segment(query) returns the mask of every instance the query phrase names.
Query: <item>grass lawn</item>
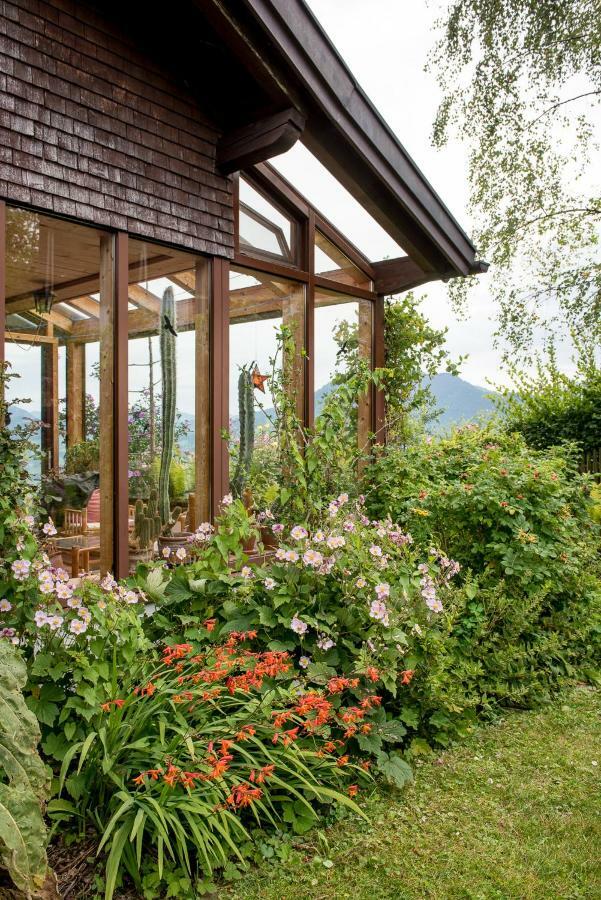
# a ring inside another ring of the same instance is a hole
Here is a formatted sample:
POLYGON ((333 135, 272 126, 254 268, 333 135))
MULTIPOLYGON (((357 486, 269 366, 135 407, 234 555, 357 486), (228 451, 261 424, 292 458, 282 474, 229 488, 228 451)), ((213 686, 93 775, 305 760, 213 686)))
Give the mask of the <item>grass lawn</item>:
POLYGON ((542 712, 509 712, 497 724, 479 729, 464 743, 416 767, 416 780, 406 791, 385 797, 377 793, 366 804, 370 825, 351 819, 305 841, 287 862, 263 866, 234 884, 227 895, 242 900, 306 900, 438 898, 545 898, 601 898, 601 691, 579 687, 542 712))

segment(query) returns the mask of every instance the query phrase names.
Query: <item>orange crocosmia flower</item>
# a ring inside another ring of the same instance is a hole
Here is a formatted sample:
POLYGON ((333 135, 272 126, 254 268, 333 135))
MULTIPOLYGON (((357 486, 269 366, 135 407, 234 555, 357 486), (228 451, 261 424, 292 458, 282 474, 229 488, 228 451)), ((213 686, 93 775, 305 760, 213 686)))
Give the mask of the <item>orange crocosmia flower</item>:
POLYGON ((142 785, 143 784, 145 780, 146 774, 144 771, 143 773, 141 773, 136 777, 132 779, 134 784, 138 785, 142 785))
POLYGON ((202 773, 190 772, 183 772, 181 780, 185 787, 193 787, 196 779, 202 779, 202 773))
POLYGON ((180 778, 180 770, 175 766, 172 763, 163 777, 164 782, 168 784, 170 787, 174 787, 180 778))
POLYGON ((242 742, 247 740, 256 734, 256 729, 251 725, 244 725, 240 731, 236 735, 236 741, 242 742))
POLYGON ((375 667, 371 666, 366 669, 365 674, 367 678, 373 682, 377 682, 379 680, 380 676, 379 670, 375 667))
POLYGON ((373 724, 365 723, 360 727, 360 732, 363 734, 369 734, 372 730, 373 726, 371 725, 373 724))
POLYGON ((122 708, 126 700, 122 699, 115 699, 113 702, 116 708, 122 708))
POLYGON ((409 669, 401 672, 402 684, 405 685, 409 684, 414 676, 415 670, 409 669))
POLYGON ((231 793, 226 799, 227 804, 237 809, 249 806, 256 800, 260 799, 263 793, 261 789, 257 788, 253 788, 248 785, 241 784, 233 787, 231 793))
POLYGON ((207 619, 203 624, 204 627, 207 631, 212 632, 215 628, 217 620, 214 618, 210 618, 212 619, 207 619))
POLYGON ((146 774, 150 776, 152 779, 156 781, 163 770, 161 768, 157 768, 155 769, 151 769, 147 770, 146 774))
POLYGON ((344 755, 340 757, 339 757, 336 763, 338 767, 342 767, 346 765, 349 761, 349 757, 348 755, 344 755))
POLYGON ((365 760, 361 762, 360 761, 360 766, 363 770, 367 771, 369 770, 371 766, 371 762, 369 760, 365 760))
POLYGON ((110 702, 106 702, 101 704, 101 707, 100 707, 103 712, 109 712, 111 708, 111 704, 110 702))
POLYGON ((274 718, 274 722, 273 724, 276 729, 282 727, 293 715, 293 711, 285 711, 281 713, 271 713, 274 718))
POLYGON ((346 688, 354 688, 358 686, 359 682, 359 678, 333 677, 328 681, 327 688, 329 693, 333 694, 342 692, 346 688))
POLYGON ((357 784, 353 784, 348 786, 348 795, 352 798, 356 796, 359 790, 359 788, 357 784))
POLYGON ((335 741, 326 741, 323 746, 324 751, 328 753, 332 753, 336 750, 337 744, 335 741))
POLYGON ((286 731, 283 738, 283 744, 286 748, 288 746, 298 738, 299 726, 293 728, 286 731))
POLYGON ((234 746, 234 741, 230 740, 222 739, 220 743, 219 755, 223 757, 223 756, 227 755, 228 752, 231 747, 234 746))
POLYGON ((208 776, 211 779, 216 779, 222 777, 225 772, 229 769, 229 763, 234 758, 230 755, 224 756, 217 760, 208 776))

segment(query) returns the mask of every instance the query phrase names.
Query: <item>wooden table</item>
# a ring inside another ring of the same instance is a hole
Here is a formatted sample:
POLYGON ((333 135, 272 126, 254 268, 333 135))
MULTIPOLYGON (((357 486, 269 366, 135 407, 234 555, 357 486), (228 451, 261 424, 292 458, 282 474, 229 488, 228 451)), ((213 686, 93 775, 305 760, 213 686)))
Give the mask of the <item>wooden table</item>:
POLYGON ((72 577, 78 577, 81 570, 86 571, 90 571, 90 553, 95 550, 99 551, 100 547, 100 533, 92 533, 56 538, 54 543, 61 551, 64 550, 71 553, 71 573, 72 577))

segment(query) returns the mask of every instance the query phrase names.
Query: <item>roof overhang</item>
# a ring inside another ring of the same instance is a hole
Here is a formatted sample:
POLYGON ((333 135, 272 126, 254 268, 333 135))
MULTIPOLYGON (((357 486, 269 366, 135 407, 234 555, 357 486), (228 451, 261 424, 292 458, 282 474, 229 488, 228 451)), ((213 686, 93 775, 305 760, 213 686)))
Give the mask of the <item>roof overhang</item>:
POLYGON ((251 75, 270 96, 275 111, 293 107, 307 120, 300 139, 375 219, 403 248, 424 274, 423 281, 469 275, 481 271, 473 244, 358 84, 335 48, 303 0, 195 0, 195 4, 205 14, 251 75))

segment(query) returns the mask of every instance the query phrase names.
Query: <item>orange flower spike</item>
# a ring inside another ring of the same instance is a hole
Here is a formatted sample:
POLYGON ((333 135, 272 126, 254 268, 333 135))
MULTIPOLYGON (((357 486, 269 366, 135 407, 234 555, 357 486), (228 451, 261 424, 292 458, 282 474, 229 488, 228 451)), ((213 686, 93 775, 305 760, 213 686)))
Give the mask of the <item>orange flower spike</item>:
POLYGON ((122 699, 115 699, 113 702, 116 708, 122 708, 126 700, 122 699))
POLYGON ((402 681, 401 682, 404 686, 410 683, 415 673, 415 670, 409 669, 401 672, 402 681))
POLYGON ((234 745, 234 741, 223 739, 220 743, 219 755, 223 757, 228 754, 229 749, 234 745))
POLYGON ((335 751, 336 747, 336 742, 332 741, 329 741, 325 742, 323 747, 324 751, 328 753, 332 753, 335 751))
POLYGON ((348 764, 349 760, 349 756, 348 755, 344 755, 340 757, 339 757, 336 763, 338 767, 342 767, 348 764))
POLYGON ((366 669, 365 674, 367 678, 373 682, 377 682, 380 678, 380 674, 378 668, 371 666, 366 669))
POLYGON ((360 767, 365 771, 369 771, 369 770, 371 766, 371 762, 369 760, 365 760, 361 762, 360 763, 360 767))
POLYGON ((360 732, 363 734, 367 734, 371 733, 372 729, 372 724, 366 723, 360 727, 360 732))
POLYGON ((209 632, 213 632, 215 628, 217 621, 216 619, 212 618, 213 619, 208 619, 203 623, 203 627, 209 632))
POLYGON ((110 712, 111 707, 111 703, 109 702, 104 702, 106 703, 102 703, 100 707, 102 712, 110 712))
POLYGON ((158 769, 151 769, 147 770, 146 774, 150 776, 152 780, 157 781, 159 776, 164 771, 160 768, 156 768, 158 769))
POLYGON ((359 788, 357 784, 353 784, 348 786, 348 795, 351 799, 352 798, 356 796, 359 790, 359 788))
POLYGON ((178 768, 171 764, 168 769, 166 774, 163 775, 163 779, 170 787, 174 787, 177 783, 180 778, 180 772, 178 768))
POLYGON ((137 786, 144 784, 146 775, 147 774, 146 772, 142 772, 136 777, 132 779, 134 784, 139 785, 137 786))

